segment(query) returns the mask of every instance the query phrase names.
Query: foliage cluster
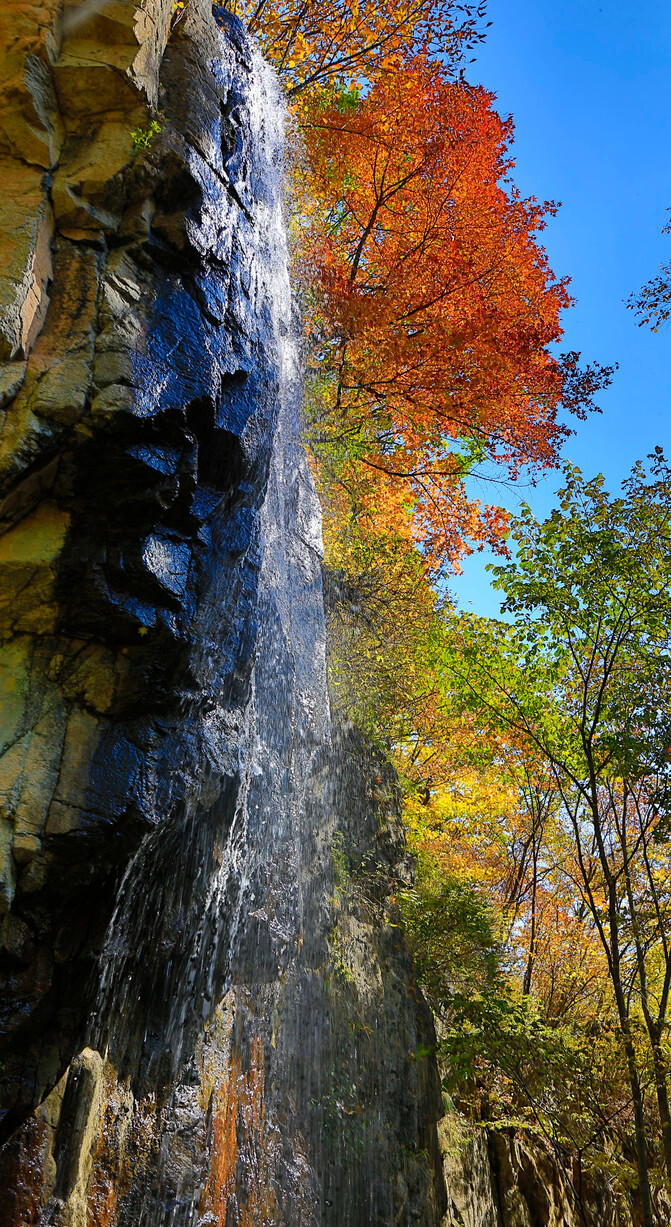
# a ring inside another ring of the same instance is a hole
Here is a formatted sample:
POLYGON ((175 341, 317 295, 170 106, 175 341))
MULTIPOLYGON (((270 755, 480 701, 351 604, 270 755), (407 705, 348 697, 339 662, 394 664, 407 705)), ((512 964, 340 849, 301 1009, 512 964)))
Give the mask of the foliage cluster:
POLYGON ((521 470, 555 465, 568 426, 559 417, 560 407, 583 415, 610 373, 596 368, 580 372, 576 353, 557 357, 551 349, 561 336, 560 313, 570 303, 566 282, 554 278, 537 237, 556 205, 521 199, 509 178, 511 126, 494 112, 491 94, 451 79, 445 68, 422 55, 408 60, 402 71, 385 73, 366 93, 332 91, 313 104, 302 122, 306 140, 309 188, 319 224, 309 232, 310 285, 306 296, 309 336, 311 441, 323 485, 346 495, 345 533, 353 520, 359 534, 378 538, 389 533, 420 550, 423 562, 434 574, 454 566, 472 542, 500 542, 507 518, 496 506, 483 506, 469 495, 467 479, 493 460, 515 479, 521 470))
POLYGON ((162 129, 158 119, 154 118, 150 122, 146 129, 139 127, 131 131, 131 136, 135 153, 140 153, 148 150, 151 146, 154 140, 160 133, 162 129))
POLYGON ((307 106, 329 89, 346 90, 368 88, 384 75, 403 69, 409 56, 420 53, 460 66, 469 50, 483 38, 486 5, 481 1, 459 4, 451 0, 283 0, 232 0, 230 6, 258 39, 266 57, 276 67, 289 98, 302 98, 301 106, 307 106))
MULTIPOLYGON (((639 326, 650 326, 653 332, 657 332, 661 326, 671 318, 671 263, 661 264, 658 275, 645 284, 637 294, 632 294, 627 301, 627 305, 638 317, 639 326)), ((671 221, 662 228, 662 234, 666 235, 671 234, 671 221)))

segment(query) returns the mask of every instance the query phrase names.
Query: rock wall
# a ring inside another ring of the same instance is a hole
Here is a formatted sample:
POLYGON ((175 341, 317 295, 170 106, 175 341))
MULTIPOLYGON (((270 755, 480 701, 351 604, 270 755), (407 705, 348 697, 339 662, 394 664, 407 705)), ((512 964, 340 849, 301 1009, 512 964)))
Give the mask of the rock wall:
POLYGON ((131 131, 146 128, 158 88, 158 64, 169 33, 169 2, 139 15, 127 4, 96 5, 91 21, 80 23, 77 7, 53 4, 5 4, 0 15, 0 44, 4 50, 1 145, 0 330, 2 406, 0 446, 0 637, 0 907, 2 911, 2 1136, 7 1136, 65 1071, 85 1014, 84 1002, 98 944, 111 911, 115 879, 148 817, 133 797, 141 786, 142 737, 151 724, 142 709, 159 709, 142 676, 162 678, 152 638, 174 641, 156 621, 165 602, 154 594, 156 618, 132 610, 133 597, 151 577, 142 563, 143 540, 169 509, 160 487, 171 480, 126 454, 142 425, 130 410, 139 381, 133 351, 146 349, 142 316, 155 295, 151 274, 142 264, 140 231, 151 166, 137 163, 131 131), (132 578, 130 552, 138 556, 132 578))
POLYGON ((199 1224, 360 1227, 439 1223, 445 1206, 435 1126, 442 1105, 430 1047, 434 1033, 400 934, 393 896, 407 869, 393 778, 352 732, 331 729, 326 689, 319 510, 298 435, 300 394, 282 211, 282 107, 274 82, 237 22, 220 6, 192 0, 177 23, 169 0, 5 1, 0 26, 6 58, 0 128, 4 200, 0 217, 0 918, 0 1221, 8 1227, 199 1224))
MULTIPOLYGON (((558 1156, 544 1139, 521 1135, 512 1129, 473 1128, 452 1112, 439 1123, 439 1134, 449 1204, 442 1227, 639 1227, 642 1220, 635 1195, 629 1198, 617 1197, 607 1175, 589 1175, 582 1171, 576 1157, 558 1156)), ((671 1203, 663 1190, 656 1190, 654 1196, 656 1222, 662 1227, 671 1221, 671 1203)))

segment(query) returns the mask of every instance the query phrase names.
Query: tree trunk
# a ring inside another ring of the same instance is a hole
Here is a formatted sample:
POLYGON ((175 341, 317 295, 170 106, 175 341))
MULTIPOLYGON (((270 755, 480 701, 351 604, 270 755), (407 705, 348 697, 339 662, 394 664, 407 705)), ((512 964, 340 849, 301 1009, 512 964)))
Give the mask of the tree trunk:
POLYGON ((663 1153, 667 1179, 671 1179, 671 1114, 667 1081, 667 1070, 658 1036, 652 1041, 652 1049, 654 1068, 656 1093, 661 1126, 663 1153))
MULTIPOLYGON (((649 1176, 647 1144, 643 1108, 643 1100, 634 1046, 630 1034, 628 1018, 620 1014, 620 1023, 623 1034, 635 1120, 635 1140, 643 1227, 655 1227, 653 1213, 649 1176)), ((618 1009, 621 1002, 618 998, 618 1009)))

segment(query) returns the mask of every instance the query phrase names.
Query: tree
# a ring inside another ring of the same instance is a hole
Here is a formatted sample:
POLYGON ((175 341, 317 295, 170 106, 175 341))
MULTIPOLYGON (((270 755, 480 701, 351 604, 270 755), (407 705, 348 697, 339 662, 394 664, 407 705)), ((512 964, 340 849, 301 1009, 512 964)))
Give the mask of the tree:
MULTIPOLYGON (((671 263, 660 265, 660 271, 657 277, 653 278, 641 288, 637 295, 631 295, 627 301, 628 308, 634 311, 639 318, 639 326, 651 326, 653 332, 657 332, 660 327, 671 317, 671 263)), ((671 234, 671 222, 662 228, 662 234, 671 234)))
POLYGON ((636 1147, 644 1224, 653 1227, 642 1077, 645 1059, 635 1021, 641 1012, 653 1071, 667 1173, 671 1173, 671 1123, 668 1099, 668 1011, 671 982, 671 891, 668 869, 671 767, 671 470, 658 449, 648 474, 636 464, 619 498, 608 497, 601 477, 586 483, 577 469, 569 469, 559 508, 540 525, 527 508, 512 527, 518 546, 516 561, 494 568, 496 585, 505 593, 504 610, 514 618, 513 625, 462 619, 458 651, 450 654, 450 668, 457 669, 469 709, 491 728, 507 727, 528 741, 547 764, 557 789, 572 853, 564 860, 564 873, 577 895, 577 915, 589 917, 605 955, 627 1066, 635 1119, 636 1147))
POLYGON ((483 38, 485 9, 484 2, 458 4, 450 0, 321 0, 234 0, 233 9, 245 21, 250 32, 256 36, 266 57, 277 68, 288 96, 295 98, 316 95, 326 87, 348 88, 364 83, 371 84, 390 69, 405 63, 409 56, 421 52, 455 66, 459 65, 467 51, 483 38))
MULTIPOLYGON (((506 859, 525 829, 511 795, 494 791, 484 772, 483 790, 462 770, 460 788, 453 779, 452 804, 443 804, 438 793, 431 815, 412 806, 410 837, 418 859, 417 884, 400 898, 406 932, 414 952, 419 977, 434 1009, 446 1085, 460 1110, 478 1121, 515 1127, 545 1136, 574 1196, 576 1207, 581 1208, 583 1166, 604 1171, 627 1186, 631 1175, 626 1158, 630 1110, 613 1014, 603 990, 608 988, 601 953, 578 918, 571 914, 571 900, 539 871, 537 908, 543 919, 537 929, 535 995, 522 982, 526 968, 517 955, 529 935, 519 931, 524 906, 510 905, 506 859)), ((517 886, 523 854, 513 875, 517 886)), ((550 860, 546 849, 539 860, 550 860)))
POLYGON ((466 495, 464 480, 486 458, 502 463, 514 477, 522 466, 553 466, 567 430, 557 417, 561 405, 581 412, 609 373, 594 369, 579 375, 575 353, 557 360, 550 348, 561 337, 560 312, 570 303, 566 282, 554 278, 537 237, 556 205, 522 199, 509 179, 512 126, 495 113, 491 94, 450 79, 443 67, 419 55, 398 71, 388 70, 365 95, 355 90, 337 92, 313 109, 305 123, 312 193, 325 224, 309 246, 313 364, 318 376, 312 390, 313 441, 320 459, 349 489, 356 514, 374 530, 382 522, 420 543, 426 560, 437 567, 450 565, 466 547, 466 538, 496 540, 505 528, 505 515, 493 507, 483 509, 466 495))

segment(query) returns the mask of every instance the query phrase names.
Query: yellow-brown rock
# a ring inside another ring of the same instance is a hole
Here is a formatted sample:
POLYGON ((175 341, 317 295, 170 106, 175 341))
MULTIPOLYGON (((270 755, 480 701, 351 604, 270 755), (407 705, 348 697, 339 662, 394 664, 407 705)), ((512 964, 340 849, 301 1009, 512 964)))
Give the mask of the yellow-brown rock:
POLYGON ((71 1035, 91 966, 90 941, 111 899, 86 902, 87 882, 106 876, 125 845, 99 864, 83 845, 69 852, 82 830, 132 806, 132 772, 140 778, 141 750, 123 736, 123 765, 110 771, 100 741, 147 692, 140 620, 122 613, 123 631, 112 629, 117 607, 109 601, 107 557, 126 585, 123 550, 105 540, 105 520, 115 512, 113 488, 100 491, 97 572, 83 538, 91 530, 90 506, 108 457, 90 406, 100 394, 129 410, 135 348, 141 347, 146 313, 139 288, 129 300, 122 253, 109 250, 110 240, 121 227, 135 237, 139 218, 152 218, 151 182, 135 184, 137 155, 132 130, 146 127, 158 102, 160 66, 173 13, 171 0, 120 0, 110 3, 62 0, 5 0, 0 10, 0 913, 6 918, 0 934, 0 981, 12 986, 0 1012, 0 1122, 4 1131, 59 1078, 71 1057, 71 1035), (30 1018, 38 1006, 51 1021, 49 1044, 31 1038, 30 1018), (89 603, 76 592, 81 573, 88 573, 89 603), (133 318, 131 327, 117 329, 120 312, 133 318), (102 777, 91 789, 96 769, 102 777))
POLYGON ((51 241, 53 233, 53 216, 46 190, 44 171, 15 160, 0 162, 0 181, 4 187, 0 209, 0 361, 22 358, 28 354, 44 322, 47 306, 47 285, 52 276, 51 241))

